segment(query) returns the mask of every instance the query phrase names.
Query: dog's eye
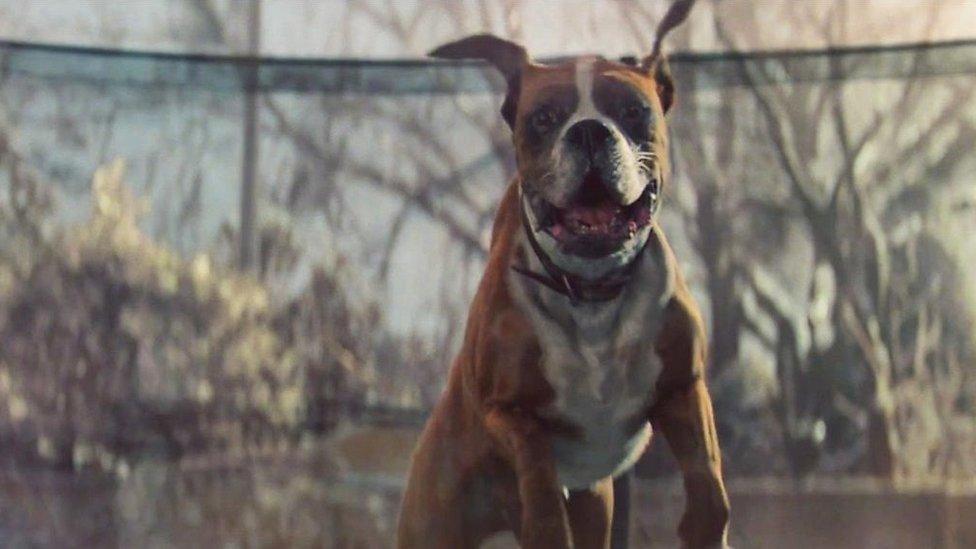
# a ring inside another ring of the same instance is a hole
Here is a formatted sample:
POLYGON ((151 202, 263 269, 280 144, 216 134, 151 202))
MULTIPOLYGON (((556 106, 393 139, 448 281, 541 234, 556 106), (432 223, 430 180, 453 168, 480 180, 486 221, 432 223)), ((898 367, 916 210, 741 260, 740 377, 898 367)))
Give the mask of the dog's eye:
POLYGON ((530 121, 535 130, 541 133, 546 132, 557 124, 559 120, 559 113, 555 108, 549 107, 543 107, 535 112, 531 117, 530 121))
POLYGON ((620 113, 620 119, 628 121, 635 121, 643 118, 647 110, 647 106, 637 103, 631 103, 622 107, 620 113))

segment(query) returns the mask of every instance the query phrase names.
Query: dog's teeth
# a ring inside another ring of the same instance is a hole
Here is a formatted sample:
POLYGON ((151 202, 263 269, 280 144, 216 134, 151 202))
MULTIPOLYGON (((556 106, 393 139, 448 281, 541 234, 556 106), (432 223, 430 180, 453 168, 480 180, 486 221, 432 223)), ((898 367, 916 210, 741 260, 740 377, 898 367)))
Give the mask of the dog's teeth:
POLYGON ((637 223, 632 220, 627 222, 627 231, 628 237, 632 237, 636 234, 637 230, 637 223))

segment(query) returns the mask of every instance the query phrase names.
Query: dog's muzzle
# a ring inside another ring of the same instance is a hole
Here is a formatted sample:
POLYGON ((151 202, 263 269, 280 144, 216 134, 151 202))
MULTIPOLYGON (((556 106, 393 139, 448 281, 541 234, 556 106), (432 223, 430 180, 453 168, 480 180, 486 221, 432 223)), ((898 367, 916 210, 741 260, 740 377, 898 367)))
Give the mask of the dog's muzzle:
POLYGON ((606 192, 600 189, 602 185, 597 176, 588 174, 574 200, 567 207, 559 208, 541 198, 528 199, 536 223, 530 229, 544 232, 555 241, 561 252, 586 258, 600 258, 614 253, 637 235, 638 231, 650 225, 659 203, 659 186, 657 180, 649 181, 639 198, 629 205, 621 205, 606 192))
POLYGON ((607 301, 616 298, 631 278, 651 231, 651 225, 659 203, 659 186, 656 180, 648 183, 639 198, 631 204, 621 205, 608 199, 606 193, 586 188, 594 183, 585 181, 575 199, 567 207, 559 208, 538 197, 534 199, 526 196, 520 186, 520 213, 524 229, 532 250, 544 268, 546 274, 534 272, 523 266, 513 266, 514 270, 526 277, 570 298, 573 304, 583 301, 607 301))

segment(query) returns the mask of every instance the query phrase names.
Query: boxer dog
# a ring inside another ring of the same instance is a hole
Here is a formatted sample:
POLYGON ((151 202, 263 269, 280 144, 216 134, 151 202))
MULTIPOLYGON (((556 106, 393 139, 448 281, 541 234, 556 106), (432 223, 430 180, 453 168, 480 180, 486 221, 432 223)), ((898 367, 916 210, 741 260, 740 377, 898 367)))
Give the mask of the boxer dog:
POLYGON ((535 64, 520 45, 488 35, 474 36, 439 47, 430 55, 448 59, 484 58, 504 75, 508 88, 501 113, 513 132, 518 172, 506 191, 494 222, 487 266, 470 309, 462 347, 451 369, 446 389, 426 426, 414 455, 399 519, 398 548, 474 548, 495 532, 512 529, 524 549, 608 548, 612 515, 612 479, 632 466, 648 445, 653 428, 663 433, 680 465, 688 503, 678 531, 686 547, 725 547, 729 506, 721 475, 720 455, 704 373, 706 339, 699 313, 654 214, 668 176, 666 114, 674 101, 674 86, 659 43, 668 30, 685 18, 690 1, 676 3, 661 23, 652 53, 640 62, 616 62, 594 56, 551 65, 535 64))

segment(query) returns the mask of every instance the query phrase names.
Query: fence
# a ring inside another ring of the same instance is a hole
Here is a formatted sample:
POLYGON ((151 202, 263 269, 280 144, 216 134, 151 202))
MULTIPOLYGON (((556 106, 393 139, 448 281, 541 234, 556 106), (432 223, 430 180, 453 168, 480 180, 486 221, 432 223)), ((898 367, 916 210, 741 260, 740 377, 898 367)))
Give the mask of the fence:
MULTIPOLYGON (((785 472, 871 470, 894 454, 899 470, 926 474, 969 471, 971 394, 971 284, 958 270, 976 251, 963 235, 973 228, 971 183, 976 41, 813 51, 673 55, 680 105, 671 117, 675 173, 662 220, 704 309, 712 340, 712 371, 723 440, 741 460, 729 466, 747 473, 773 455, 777 470, 785 472), (826 441, 814 440, 820 424, 826 428, 826 441), (937 456, 927 462, 920 456, 933 447, 937 456)), ((301 397, 284 404, 308 416, 346 408, 333 404, 353 396, 356 410, 375 408, 384 418, 409 409, 416 419, 435 400, 463 325, 464 311, 480 275, 493 208, 513 167, 507 130, 496 114, 501 80, 481 64, 464 62, 259 59, 242 56, 174 55, 2 42, 0 46, 0 95, 4 104, 2 123, 11 156, 50 190, 54 205, 45 229, 75 227, 86 218, 95 168, 121 157, 127 162, 126 186, 149 206, 136 223, 146 236, 187 262, 204 255, 220 268, 245 262, 281 321, 280 303, 308 312, 308 296, 342 306, 319 314, 317 322, 352 327, 326 337, 309 336, 295 353, 310 359, 282 375, 299 384, 301 397), (244 137, 251 110, 256 124, 255 163, 246 163, 244 137)), ((147 381, 153 368, 166 362, 157 338, 138 338, 131 358, 147 400, 170 403, 197 391, 172 380, 147 381)), ((306 417, 306 424, 331 425, 334 418, 306 417)), ((209 376, 191 360, 186 366, 200 380, 209 376)), ((1 182, 10 190, 13 171, 1 182)))

